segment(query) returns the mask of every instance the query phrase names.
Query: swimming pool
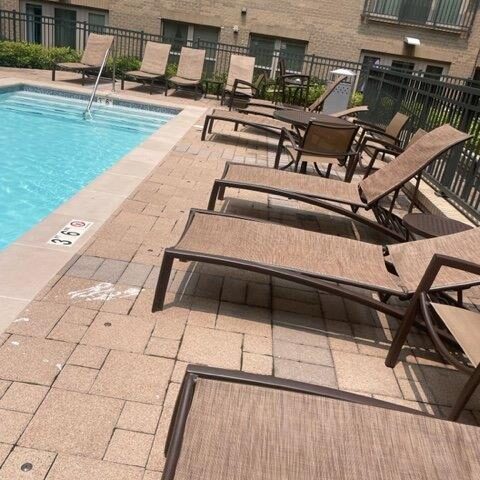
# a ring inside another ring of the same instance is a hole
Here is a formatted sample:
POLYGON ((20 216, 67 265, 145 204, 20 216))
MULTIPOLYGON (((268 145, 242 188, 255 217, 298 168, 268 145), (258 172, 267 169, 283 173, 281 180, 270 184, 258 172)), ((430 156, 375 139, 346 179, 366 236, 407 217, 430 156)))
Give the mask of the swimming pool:
POLYGON ((93 120, 84 120, 82 115, 88 100, 86 96, 24 86, 0 90, 0 250, 7 246, 120 159, 178 113, 177 110, 158 107, 115 100, 113 105, 95 103, 92 108, 93 120))

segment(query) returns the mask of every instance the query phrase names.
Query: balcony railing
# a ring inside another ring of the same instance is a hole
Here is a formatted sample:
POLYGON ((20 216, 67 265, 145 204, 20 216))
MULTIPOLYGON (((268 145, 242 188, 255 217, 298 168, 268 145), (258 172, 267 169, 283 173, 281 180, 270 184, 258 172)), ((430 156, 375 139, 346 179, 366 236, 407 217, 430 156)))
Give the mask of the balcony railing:
POLYGON ((479 4, 479 0, 366 0, 363 13, 364 17, 380 21, 407 25, 422 26, 436 29, 468 34, 471 30, 479 4))

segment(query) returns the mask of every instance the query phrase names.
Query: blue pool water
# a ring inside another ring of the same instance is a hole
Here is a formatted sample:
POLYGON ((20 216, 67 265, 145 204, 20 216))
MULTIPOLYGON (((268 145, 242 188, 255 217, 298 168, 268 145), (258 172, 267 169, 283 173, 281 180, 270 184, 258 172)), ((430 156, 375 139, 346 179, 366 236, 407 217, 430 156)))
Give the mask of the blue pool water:
POLYGON ((93 180, 174 116, 178 112, 144 110, 122 105, 112 106, 93 104, 93 120, 84 120, 82 116, 87 100, 82 97, 73 98, 21 89, 13 91, 0 92, 0 251, 45 217, 57 207, 93 180))

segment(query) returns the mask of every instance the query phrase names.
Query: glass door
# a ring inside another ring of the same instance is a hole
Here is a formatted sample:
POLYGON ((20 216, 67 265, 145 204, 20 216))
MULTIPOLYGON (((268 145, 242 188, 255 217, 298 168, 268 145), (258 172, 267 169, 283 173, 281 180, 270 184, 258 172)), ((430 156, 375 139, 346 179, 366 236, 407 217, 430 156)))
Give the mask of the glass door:
POLYGON ((27 35, 26 42, 37 43, 42 43, 42 6, 33 4, 26 4, 27 23, 27 27, 26 31, 27 35))
POLYGON ((55 20, 55 46, 60 47, 64 46, 76 49, 76 11, 67 9, 55 8, 55 12, 54 16, 55 20))

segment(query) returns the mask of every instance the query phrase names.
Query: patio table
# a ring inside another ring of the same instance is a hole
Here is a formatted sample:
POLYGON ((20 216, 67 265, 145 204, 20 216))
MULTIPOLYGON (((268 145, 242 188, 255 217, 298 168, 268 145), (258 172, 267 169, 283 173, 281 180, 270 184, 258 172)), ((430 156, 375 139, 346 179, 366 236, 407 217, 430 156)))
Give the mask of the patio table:
POLYGON ((409 234, 416 234, 425 238, 432 238, 452 234, 471 229, 473 227, 462 222, 439 215, 420 213, 412 213, 405 215, 402 221, 409 234))
POLYGON ((274 111, 273 116, 277 119, 298 127, 306 127, 309 123, 313 121, 325 124, 344 125, 351 125, 351 123, 344 119, 321 113, 304 111, 305 110, 282 109, 274 111))

